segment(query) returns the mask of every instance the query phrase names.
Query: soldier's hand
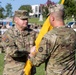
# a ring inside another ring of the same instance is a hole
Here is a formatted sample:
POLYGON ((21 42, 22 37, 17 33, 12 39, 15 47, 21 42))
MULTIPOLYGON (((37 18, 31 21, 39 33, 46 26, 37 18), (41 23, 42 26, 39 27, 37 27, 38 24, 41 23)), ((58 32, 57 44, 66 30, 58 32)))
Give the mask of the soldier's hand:
POLYGON ((30 57, 34 57, 36 54, 36 46, 33 46, 30 50, 30 54, 29 55, 30 57))
POLYGON ((30 49, 30 53, 32 53, 36 51, 36 47, 34 46, 30 49))

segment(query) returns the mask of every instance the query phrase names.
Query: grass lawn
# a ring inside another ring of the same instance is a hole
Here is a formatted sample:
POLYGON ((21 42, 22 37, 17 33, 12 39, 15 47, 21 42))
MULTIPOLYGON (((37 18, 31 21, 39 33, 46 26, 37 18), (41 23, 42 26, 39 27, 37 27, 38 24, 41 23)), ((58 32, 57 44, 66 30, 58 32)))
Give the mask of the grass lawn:
MULTIPOLYGON (((42 66, 35 68, 38 70, 35 72, 38 72, 34 75, 45 75, 44 72, 44 64, 40 65, 42 66)), ((3 60, 4 58, 4 54, 0 54, 0 75, 2 75, 4 62, 3 60)))
POLYGON ((43 25, 43 24, 46 19, 44 18, 43 17, 43 21, 39 21, 39 18, 29 18, 29 23, 34 23, 38 25, 39 23, 39 25, 43 25))
POLYGON ((42 64, 42 65, 36 68, 36 70, 37 70, 35 75, 45 75, 45 71, 44 64, 42 64))
POLYGON ((0 75, 2 75, 3 69, 4 59, 3 61, 4 57, 4 54, 0 54, 0 75))
MULTIPOLYGON (((43 21, 39 21, 39 18, 29 18, 29 23, 36 23, 38 25, 43 25, 44 23, 47 18, 43 18, 43 21)), ((69 18, 64 20, 65 24, 74 20, 71 19, 73 18, 69 18)))

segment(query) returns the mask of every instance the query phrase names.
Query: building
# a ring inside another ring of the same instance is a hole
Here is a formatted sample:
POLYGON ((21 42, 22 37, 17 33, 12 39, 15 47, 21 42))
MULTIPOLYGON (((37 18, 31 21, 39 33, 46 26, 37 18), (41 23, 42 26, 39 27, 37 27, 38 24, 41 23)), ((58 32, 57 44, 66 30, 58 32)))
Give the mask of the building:
POLYGON ((32 13, 29 13, 29 16, 32 16, 39 17, 41 13, 40 10, 40 5, 31 5, 32 9, 32 13))
MULTIPOLYGON (((47 7, 48 8, 50 4, 53 5, 55 5, 55 3, 50 0, 46 0, 48 1, 44 4, 36 5, 31 5, 32 9, 32 13, 29 13, 29 16, 41 17, 39 16, 42 14, 43 8, 41 7, 47 7)), ((44 10, 45 10, 45 9, 44 8, 44 10)))

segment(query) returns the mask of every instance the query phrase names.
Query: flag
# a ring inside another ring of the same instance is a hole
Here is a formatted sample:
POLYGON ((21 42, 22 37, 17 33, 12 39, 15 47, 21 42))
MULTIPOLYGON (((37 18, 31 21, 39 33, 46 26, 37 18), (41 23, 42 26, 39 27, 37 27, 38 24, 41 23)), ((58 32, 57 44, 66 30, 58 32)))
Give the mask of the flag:
POLYGON ((43 36, 50 30, 53 28, 50 24, 49 20, 49 16, 44 23, 42 27, 38 36, 36 40, 35 39, 36 51, 39 47, 39 45, 41 41, 43 36))
MULTIPOLYGON (((52 30, 53 27, 52 26, 49 21, 49 15, 48 17, 44 23, 37 38, 35 41, 36 51, 38 51, 39 45, 41 41, 43 36, 50 30, 52 30)), ((27 61, 24 69, 25 75, 31 75, 31 69, 33 65, 32 64, 30 60, 28 59, 27 61)), ((65 0, 62 0, 61 3, 61 4, 65 4, 64 3, 65 0)))
MULTIPOLYGON (((37 51, 39 47, 40 42, 42 38, 47 32, 53 28, 50 24, 49 20, 49 16, 44 23, 37 38, 35 42, 36 50, 37 51)), ((26 62, 24 70, 25 75, 31 75, 31 71, 32 65, 31 61, 28 59, 26 62)))
POLYGON ((61 0, 61 4, 64 4, 64 1, 66 0, 61 0))

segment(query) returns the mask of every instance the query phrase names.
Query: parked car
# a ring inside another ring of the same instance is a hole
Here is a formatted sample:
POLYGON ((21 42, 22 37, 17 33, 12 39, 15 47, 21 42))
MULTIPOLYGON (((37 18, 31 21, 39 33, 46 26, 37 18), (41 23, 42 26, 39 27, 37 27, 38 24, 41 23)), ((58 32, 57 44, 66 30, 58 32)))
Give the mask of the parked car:
POLYGON ((69 22, 67 24, 68 27, 73 28, 74 25, 76 25, 76 21, 73 22, 73 21, 69 22))
POLYGON ((74 31, 76 31, 76 20, 74 23, 73 21, 68 23, 67 24, 68 27, 73 28, 74 31))

